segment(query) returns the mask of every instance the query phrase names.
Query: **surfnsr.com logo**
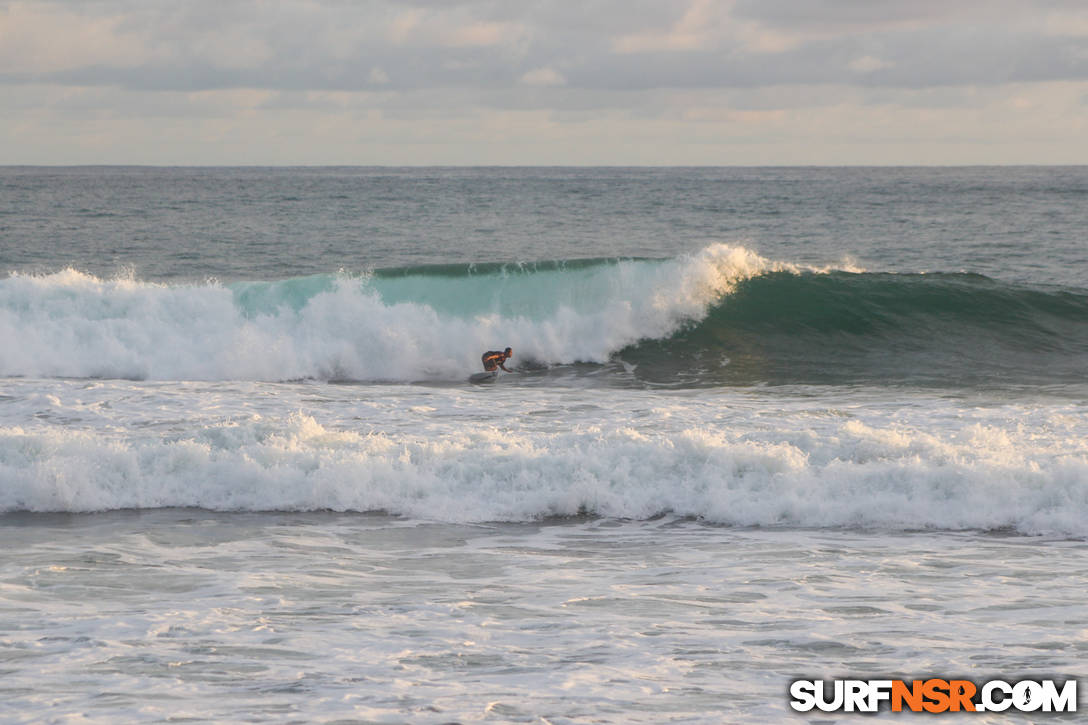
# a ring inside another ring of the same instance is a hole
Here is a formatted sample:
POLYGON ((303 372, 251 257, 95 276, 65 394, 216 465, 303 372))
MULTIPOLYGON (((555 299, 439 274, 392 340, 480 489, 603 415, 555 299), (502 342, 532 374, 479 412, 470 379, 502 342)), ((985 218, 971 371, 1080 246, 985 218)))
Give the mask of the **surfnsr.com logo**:
POLYGON ((1077 680, 1071 679, 1059 685, 1053 680, 1023 680, 1013 683, 993 679, 980 685, 968 680, 931 678, 926 680, 859 680, 849 679, 829 680, 795 680, 789 687, 791 709, 800 712, 808 712, 814 709, 826 712, 876 712, 886 703, 893 712, 905 711, 934 713, 953 712, 1002 712, 1011 709, 1023 712, 1075 712, 1077 708, 1077 680))

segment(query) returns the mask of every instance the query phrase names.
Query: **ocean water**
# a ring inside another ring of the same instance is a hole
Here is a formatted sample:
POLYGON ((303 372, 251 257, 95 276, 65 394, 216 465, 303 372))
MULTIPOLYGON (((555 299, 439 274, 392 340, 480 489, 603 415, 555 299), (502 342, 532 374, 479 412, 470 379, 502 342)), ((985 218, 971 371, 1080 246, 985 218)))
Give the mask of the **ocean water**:
MULTIPOLYGON (((1088 636, 1088 167, 920 169, 742 169, 36 168, 0 167, 0 608, 0 719, 12 722, 835 722, 857 716, 791 712, 787 688, 793 679, 963 677, 977 681, 1084 677, 1088 636), (514 347, 513 372, 485 385, 469 384, 484 350, 514 347)), ((961 717, 978 723, 1018 721, 995 713, 961 717)))

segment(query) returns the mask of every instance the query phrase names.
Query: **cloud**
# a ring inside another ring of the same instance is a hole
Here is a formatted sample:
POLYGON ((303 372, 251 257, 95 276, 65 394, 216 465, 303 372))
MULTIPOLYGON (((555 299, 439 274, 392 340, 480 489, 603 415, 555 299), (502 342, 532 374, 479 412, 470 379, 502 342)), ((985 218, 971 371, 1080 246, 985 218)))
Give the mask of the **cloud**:
POLYGON ((498 46, 517 41, 523 33, 523 28, 516 23, 488 22, 477 22, 449 30, 439 36, 443 44, 454 48, 469 47, 483 47, 498 46))
POLYGON ((402 44, 408 41, 412 34, 420 25, 425 15, 424 10, 415 8, 399 14, 394 17, 389 24, 388 31, 388 37, 391 42, 395 44, 402 44))
POLYGON ((680 5, 642 0, 604 0, 587 7, 552 1, 521 7, 478 0, 443 3, 347 2, 286 0, 272 8, 253 0, 219 3, 201 0, 178 4, 103 0, 84 2, 7 3, 0 29, 0 82, 75 85, 116 85, 137 90, 256 88, 271 90, 363 90, 378 83, 393 91, 432 88, 512 89, 523 84, 619 91, 660 88, 739 88, 765 85, 847 83, 909 87, 1088 78, 1088 13, 1059 3, 962 2, 868 3, 828 0, 816 6, 776 0, 731 2, 696 0, 680 5), (1069 33, 1060 34, 1056 18, 1068 20, 1069 33))
POLYGON ((885 61, 870 55, 865 55, 853 59, 847 65, 850 69, 858 73, 869 73, 887 68, 892 65, 885 61))
POLYGON ((561 74, 550 68, 540 68, 528 72, 521 76, 521 83, 532 86, 561 86, 565 84, 566 80, 561 74))
POLYGON ((125 16, 117 13, 79 13, 76 8, 51 4, 10 3, 0 9, 0 73, 45 73, 90 66, 126 65, 141 62, 148 58, 149 50, 143 38, 127 30, 125 16))
MULTIPOLYGON (((140 122, 198 119, 206 131, 215 122, 243 124, 291 127, 304 117, 350 146, 357 133, 405 140, 413 128, 436 148, 447 127, 465 135, 474 123, 525 122, 554 139, 585 139, 596 128, 609 148, 614 134, 646 123, 658 130, 642 134, 682 153, 689 131, 720 141, 731 133, 752 137, 761 123, 782 133, 810 133, 800 116, 814 110, 830 120, 833 109, 886 124, 885 108, 912 109, 931 103, 927 112, 950 123, 964 123, 970 104, 985 104, 994 124, 1029 131, 1030 122, 1071 133, 1060 112, 1083 114, 1082 99, 1088 91, 1088 6, 1079 0, 867 0, 683 0, 595 0, 591 3, 542 0, 532 3, 506 3, 493 0, 282 0, 272 5, 258 0, 155 2, 140 0, 0 0, 0 92, 12 118, 0 143, 0 162, 23 152, 34 118, 58 133, 75 133, 65 123, 112 121, 96 130, 99 149, 107 133, 132 134, 140 122), (666 127, 678 135, 670 145, 666 127)), ((877 133, 850 125, 860 138, 877 133)), ((53 146, 69 148, 67 136, 53 146)), ((920 124, 935 136, 938 126, 920 124)))
POLYGON ((715 4, 712 0, 693 0, 682 15, 668 30, 663 32, 652 29, 641 32, 628 34, 616 38, 612 44, 613 51, 620 54, 665 51, 689 51, 705 49, 713 40, 715 15, 720 6, 715 4))

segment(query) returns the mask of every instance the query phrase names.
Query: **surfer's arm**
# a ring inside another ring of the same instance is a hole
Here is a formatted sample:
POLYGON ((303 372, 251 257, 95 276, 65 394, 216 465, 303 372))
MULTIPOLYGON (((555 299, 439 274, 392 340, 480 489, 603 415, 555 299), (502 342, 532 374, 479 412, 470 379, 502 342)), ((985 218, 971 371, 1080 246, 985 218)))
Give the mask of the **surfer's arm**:
POLYGON ((511 371, 507 369, 503 363, 499 363, 499 367, 504 371, 509 373, 511 371))

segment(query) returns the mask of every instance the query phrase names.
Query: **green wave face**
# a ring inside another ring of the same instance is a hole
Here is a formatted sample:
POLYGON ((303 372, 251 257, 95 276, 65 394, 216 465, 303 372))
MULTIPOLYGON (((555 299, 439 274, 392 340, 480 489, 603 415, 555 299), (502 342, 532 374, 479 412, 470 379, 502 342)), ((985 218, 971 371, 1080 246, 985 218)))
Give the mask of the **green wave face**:
POLYGON ((555 316, 559 311, 590 312, 628 295, 629 291, 652 284, 662 265, 662 260, 628 259, 587 259, 516 264, 450 265, 378 270, 370 277, 369 286, 388 304, 409 303, 426 305, 443 314, 463 318, 484 315, 498 315, 542 321, 555 316))
POLYGON ((310 275, 309 276, 279 281, 251 281, 234 283, 227 286, 232 293, 235 304, 247 318, 263 315, 275 315, 285 308, 297 313, 316 295, 332 291, 337 285, 336 275, 310 275))
POLYGON ((889 274, 832 272, 828 274, 774 272, 745 281, 712 308, 706 317, 663 340, 644 340, 619 353, 625 361, 638 364, 644 377, 660 381, 678 378, 695 382, 849 383, 898 382, 908 383, 1083 382, 1088 363, 1088 292, 1072 289, 1040 289, 1009 284, 972 274, 889 274))
POLYGON ((240 282, 229 285, 236 302, 247 316, 274 314, 283 307, 298 312, 316 295, 331 291, 340 283, 356 284, 360 291, 376 293, 386 305, 411 304, 426 306, 440 314, 463 318, 494 314, 544 320, 561 310, 591 311, 651 282, 664 260, 599 258, 549 261, 518 264, 429 265, 375 270, 369 275, 355 278, 333 275, 316 275, 273 282, 240 282))

